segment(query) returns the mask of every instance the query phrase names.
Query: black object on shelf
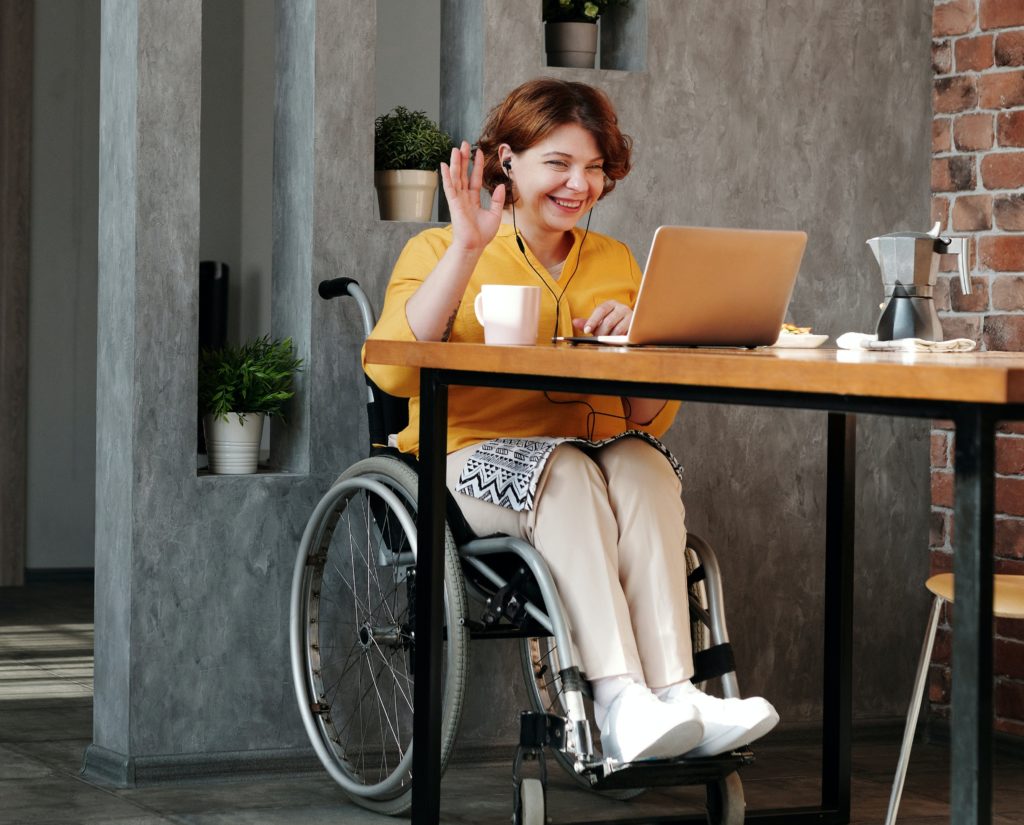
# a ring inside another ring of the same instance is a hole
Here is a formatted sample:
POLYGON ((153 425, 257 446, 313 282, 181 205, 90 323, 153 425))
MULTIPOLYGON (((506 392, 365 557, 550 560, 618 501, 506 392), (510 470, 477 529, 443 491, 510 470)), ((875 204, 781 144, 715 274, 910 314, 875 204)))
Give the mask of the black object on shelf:
MULTIPOLYGON (((199 350, 210 349, 221 349, 226 343, 227 333, 229 268, 227 264, 215 261, 201 261, 199 267, 199 350)), ((206 455, 206 448, 201 414, 198 423, 198 452, 206 455)))
POLYGON ((217 349, 223 347, 226 342, 227 332, 229 267, 225 263, 213 261, 200 261, 199 300, 199 349, 217 349))

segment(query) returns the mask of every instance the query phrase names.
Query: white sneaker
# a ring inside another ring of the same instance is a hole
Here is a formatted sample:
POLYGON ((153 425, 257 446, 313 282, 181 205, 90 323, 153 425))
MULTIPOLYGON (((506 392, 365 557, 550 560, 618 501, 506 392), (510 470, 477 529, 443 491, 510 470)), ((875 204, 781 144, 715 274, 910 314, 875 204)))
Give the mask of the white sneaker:
POLYGON ((698 689, 690 682, 675 685, 665 694, 661 696, 661 701, 667 705, 684 708, 694 708, 699 714, 704 726, 704 735, 698 744, 684 755, 694 757, 712 756, 731 751, 741 745, 749 744, 771 731, 779 721, 779 715, 773 706, 761 697, 723 699, 706 694, 698 689))
POLYGON ((609 707, 601 728, 602 754, 624 763, 641 759, 674 757, 684 754, 702 741, 704 731, 699 712, 691 705, 687 706, 663 703, 644 686, 634 683, 622 690, 609 707))

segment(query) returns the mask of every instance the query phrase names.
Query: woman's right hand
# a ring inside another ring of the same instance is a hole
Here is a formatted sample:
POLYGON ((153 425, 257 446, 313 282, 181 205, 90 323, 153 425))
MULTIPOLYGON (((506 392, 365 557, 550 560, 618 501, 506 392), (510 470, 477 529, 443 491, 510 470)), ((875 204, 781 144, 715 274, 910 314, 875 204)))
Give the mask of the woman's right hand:
POLYGON ((452 148, 450 164, 441 163, 441 177, 443 189, 448 202, 455 244, 467 251, 480 252, 495 236, 500 225, 506 192, 505 184, 498 185, 493 191, 489 208, 481 208, 481 193, 484 166, 482 150, 477 149, 471 175, 469 171, 471 150, 469 142, 463 141, 460 148, 452 148))
POLYGON ((480 194, 483 176, 483 153, 478 149, 470 176, 470 145, 464 141, 460 148, 452 150, 450 164, 441 164, 442 185, 449 204, 454 239, 433 269, 406 303, 405 310, 410 329, 418 340, 443 341, 450 339, 457 313, 468 283, 484 249, 495 236, 500 225, 505 197, 505 184, 496 186, 488 209, 481 208, 480 194))

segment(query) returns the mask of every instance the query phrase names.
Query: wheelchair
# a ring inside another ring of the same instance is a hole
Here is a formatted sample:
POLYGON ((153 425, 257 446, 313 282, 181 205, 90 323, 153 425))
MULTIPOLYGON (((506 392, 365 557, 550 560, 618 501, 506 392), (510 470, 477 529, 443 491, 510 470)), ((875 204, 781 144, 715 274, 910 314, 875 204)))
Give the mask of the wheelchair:
MULTIPOLYGON (((411 807, 413 690, 416 647, 416 507, 418 480, 414 460, 387 446, 387 436, 407 425, 407 401, 386 395, 367 377, 371 455, 346 470, 317 504, 304 530, 295 564, 290 597, 290 644, 292 675, 304 728, 324 768, 354 802, 377 813, 399 815, 411 807)), ((467 687, 467 663, 471 638, 517 638, 530 706, 520 719, 521 735, 513 766, 513 821, 518 825, 546 823, 547 751, 580 787, 617 799, 630 799, 652 786, 705 785, 708 825, 737 825, 744 821, 745 803, 738 769, 754 761, 748 748, 713 757, 640 760, 625 765, 602 756, 599 739, 591 730, 592 710, 589 687, 578 662, 559 595, 543 558, 528 542, 506 536, 474 537, 449 495, 444 544, 443 705, 441 727, 441 772, 451 756, 467 687), (527 762, 537 762, 539 778, 522 776, 527 762)), ((689 533, 686 551, 697 684, 718 677, 725 697, 739 695, 726 628, 719 568, 709 544, 689 533)), ((367 297, 354 279, 340 278, 320 283, 319 294, 326 299, 347 295, 356 301, 367 336, 376 319, 367 297)))

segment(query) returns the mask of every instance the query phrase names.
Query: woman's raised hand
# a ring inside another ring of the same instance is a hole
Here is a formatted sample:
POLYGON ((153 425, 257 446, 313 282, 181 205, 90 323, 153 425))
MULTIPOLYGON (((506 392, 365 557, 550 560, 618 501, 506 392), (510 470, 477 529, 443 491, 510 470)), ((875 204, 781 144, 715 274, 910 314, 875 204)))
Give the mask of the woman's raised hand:
POLYGON ((480 193, 482 185, 484 164, 482 151, 477 148, 470 175, 470 163, 471 149, 468 142, 463 141, 460 148, 452 148, 450 164, 441 163, 441 177, 443 189, 449 205, 455 243, 468 250, 481 251, 495 236, 501 221, 506 189, 504 184, 498 185, 493 191, 489 208, 482 208, 480 193))

